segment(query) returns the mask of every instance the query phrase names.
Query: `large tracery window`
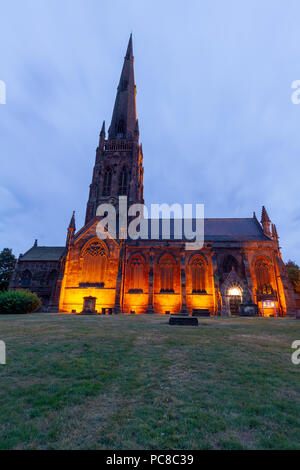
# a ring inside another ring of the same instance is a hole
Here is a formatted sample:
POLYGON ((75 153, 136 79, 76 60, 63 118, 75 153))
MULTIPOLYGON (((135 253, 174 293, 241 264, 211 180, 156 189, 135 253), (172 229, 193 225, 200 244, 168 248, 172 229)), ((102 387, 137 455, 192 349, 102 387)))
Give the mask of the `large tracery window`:
POLYGON ((205 266, 204 261, 199 257, 195 257, 197 258, 193 258, 191 265, 192 285, 192 292, 195 293, 206 293, 205 287, 205 266))
POLYGON ((108 167, 105 171, 104 175, 103 188, 103 195, 110 195, 111 191, 112 173, 111 169, 109 168, 108 167))
POLYGON ((259 258, 255 263, 255 272, 257 284, 257 290, 258 294, 270 294, 273 292, 270 281, 270 269, 269 264, 266 259, 262 258, 259 258))
POLYGON ((83 255, 82 283, 104 283, 105 278, 106 260, 107 262, 106 252, 104 247, 99 241, 94 241, 84 248, 83 255))
POLYGON ((119 177, 119 195, 127 195, 128 176, 126 167, 123 167, 119 177))
POLYGON ((137 291, 141 292, 143 290, 144 272, 144 264, 142 260, 139 256, 134 256, 130 262, 130 286, 129 291, 133 291, 133 292, 137 291))
POLYGON ((159 264, 160 272, 160 292, 163 293, 174 292, 174 262, 173 260, 170 256, 166 255, 160 260, 159 264))

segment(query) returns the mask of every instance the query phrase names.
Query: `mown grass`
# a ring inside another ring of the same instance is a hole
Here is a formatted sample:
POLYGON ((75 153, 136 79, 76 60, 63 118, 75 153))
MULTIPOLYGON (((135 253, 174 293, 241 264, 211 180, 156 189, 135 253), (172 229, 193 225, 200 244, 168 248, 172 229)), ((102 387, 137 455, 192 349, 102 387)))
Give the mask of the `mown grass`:
POLYGON ((300 449, 300 367, 291 363, 291 343, 300 337, 300 322, 287 319, 239 318, 202 319, 198 328, 169 326, 165 316, 83 316, 35 314, 24 316, 0 316, 0 338, 7 343, 7 365, 0 365, 0 449, 300 449))

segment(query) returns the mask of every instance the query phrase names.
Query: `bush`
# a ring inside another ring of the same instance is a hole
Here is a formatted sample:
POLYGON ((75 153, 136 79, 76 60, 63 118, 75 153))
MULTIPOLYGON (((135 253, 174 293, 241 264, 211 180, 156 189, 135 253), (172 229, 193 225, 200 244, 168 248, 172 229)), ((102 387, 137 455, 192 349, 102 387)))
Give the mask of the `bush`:
POLYGON ((23 290, 12 290, 4 292, 0 292, 0 314, 25 314, 33 312, 41 306, 41 302, 37 295, 29 291, 23 290))

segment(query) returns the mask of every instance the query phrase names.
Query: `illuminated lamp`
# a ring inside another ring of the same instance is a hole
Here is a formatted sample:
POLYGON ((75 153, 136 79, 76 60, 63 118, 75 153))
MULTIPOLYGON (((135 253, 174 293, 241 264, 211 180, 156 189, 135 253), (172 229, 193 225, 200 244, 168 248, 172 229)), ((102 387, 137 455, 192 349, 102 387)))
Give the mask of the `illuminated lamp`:
POLYGON ((235 287, 234 287, 230 289, 228 293, 229 293, 230 296, 241 296, 241 292, 239 288, 235 287))

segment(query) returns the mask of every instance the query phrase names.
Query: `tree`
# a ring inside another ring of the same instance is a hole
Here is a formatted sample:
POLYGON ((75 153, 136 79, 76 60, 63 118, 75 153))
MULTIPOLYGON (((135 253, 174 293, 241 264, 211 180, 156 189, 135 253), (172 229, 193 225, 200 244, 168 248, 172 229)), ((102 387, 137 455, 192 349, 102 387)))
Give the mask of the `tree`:
POLYGON ((9 282, 15 267, 16 259, 12 252, 12 250, 8 248, 4 248, 0 253, 0 291, 8 290, 9 282))
POLYGON ((296 293, 300 294, 300 269, 298 265, 294 262, 290 260, 289 260, 287 264, 286 264, 288 275, 290 280, 293 285, 295 292, 298 292, 296 293))

